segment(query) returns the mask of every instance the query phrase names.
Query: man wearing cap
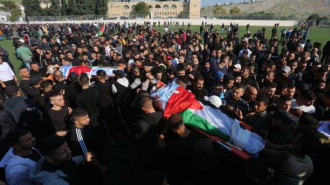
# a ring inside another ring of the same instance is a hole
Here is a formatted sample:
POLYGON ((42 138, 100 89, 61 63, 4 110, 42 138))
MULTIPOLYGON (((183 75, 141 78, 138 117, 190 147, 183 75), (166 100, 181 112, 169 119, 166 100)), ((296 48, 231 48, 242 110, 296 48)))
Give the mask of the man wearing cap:
POLYGON ((220 107, 222 104, 222 102, 219 96, 213 95, 212 96, 208 96, 210 97, 206 96, 205 95, 204 100, 208 102, 213 108, 218 108, 216 109, 220 108, 220 107))
POLYGON ((58 62, 58 59, 54 56, 53 55, 51 52, 52 51, 47 51, 44 55, 43 64, 44 66, 53 65, 57 65, 55 64, 59 65, 61 64, 59 60, 58 62))
POLYGON ((233 65, 234 69, 233 67, 233 72, 235 72, 240 73, 242 68, 241 65, 242 64, 237 64, 233 65))
POLYGON ((291 75, 291 68, 288 66, 282 66, 281 69, 281 73, 276 76, 275 81, 276 83, 281 82, 286 82, 288 84, 295 84, 295 81, 291 78, 290 73, 291 75))

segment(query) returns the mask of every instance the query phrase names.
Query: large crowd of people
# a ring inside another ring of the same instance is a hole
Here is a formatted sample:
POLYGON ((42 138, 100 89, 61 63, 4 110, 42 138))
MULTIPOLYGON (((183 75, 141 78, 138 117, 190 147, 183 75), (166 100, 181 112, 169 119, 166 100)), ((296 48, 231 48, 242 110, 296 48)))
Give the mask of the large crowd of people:
POLYGON ((163 31, 156 23, 134 24, 109 23, 104 25, 88 24, 1 25, 0 29, 7 37, 12 39, 16 57, 21 61, 22 66, 15 70, 7 50, 0 46, 0 150, 1 184, 16 185, 89 185, 93 184, 202 185, 229 183, 287 185, 316 184, 327 181, 330 149, 330 82, 329 78, 330 62, 330 40, 323 47, 319 42, 308 39, 308 26, 280 30, 278 23, 269 31, 265 27, 252 34, 248 24, 245 35, 239 35, 238 24, 222 25, 220 30, 203 22, 198 31, 193 33, 190 25, 186 28, 165 22, 163 31), (175 114, 165 120, 164 114, 154 103, 149 94, 160 86, 175 83, 194 94, 197 100, 215 109, 219 109, 229 117, 250 125, 253 131, 265 140, 266 146, 262 151, 246 160, 241 159, 221 145, 200 134, 195 128, 185 125, 180 115, 175 114), (66 73, 66 68, 79 67, 74 72, 66 73), (98 67, 94 76, 90 71, 91 67, 98 67), (266 32, 272 32, 268 39, 266 32))

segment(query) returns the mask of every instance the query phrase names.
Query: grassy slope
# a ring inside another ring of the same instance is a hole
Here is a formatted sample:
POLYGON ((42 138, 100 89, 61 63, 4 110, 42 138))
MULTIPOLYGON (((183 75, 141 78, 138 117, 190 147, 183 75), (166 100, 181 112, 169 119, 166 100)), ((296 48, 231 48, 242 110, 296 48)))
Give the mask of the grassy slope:
MULTIPOLYGON (((324 46, 326 42, 330 39, 330 29, 328 28, 311 28, 308 37, 313 42, 320 42, 324 46)), ((17 60, 14 54, 14 49, 11 40, 0 41, 1 46, 8 50, 8 51, 10 55, 10 59, 14 65, 15 66, 15 70, 17 70, 21 64, 22 63, 18 60, 17 60)), ((250 27, 250 31, 252 34, 257 32, 258 30, 262 29, 261 25, 260 27, 250 27)), ((267 38, 270 38, 271 32, 272 27, 266 27, 267 38)), ((242 36, 245 32, 245 27, 241 26, 239 30, 239 35, 242 36)), ((193 32, 198 32, 199 34, 199 26, 191 26, 191 28, 193 32)), ((177 29, 182 27, 181 26, 177 27, 173 26, 169 28, 173 30, 179 30, 177 29)), ((163 29, 162 25, 161 27, 156 26, 156 30, 163 30, 163 29)), ((215 29, 220 30, 220 26, 216 24, 215 29)), ((283 27, 280 27, 278 33, 279 38, 280 37, 280 33, 279 32, 282 28, 283 27)), ((187 28, 186 25, 185 28, 187 28)))

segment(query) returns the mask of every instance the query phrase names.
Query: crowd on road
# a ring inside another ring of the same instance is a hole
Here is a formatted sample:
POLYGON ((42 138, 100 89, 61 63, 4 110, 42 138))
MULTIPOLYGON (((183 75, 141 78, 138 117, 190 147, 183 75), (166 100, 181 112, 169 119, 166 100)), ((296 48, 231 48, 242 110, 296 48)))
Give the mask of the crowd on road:
POLYGON ((89 24, 0 25, 1 32, 13 41, 15 54, 22 66, 15 70, 7 50, 0 46, 0 150, 1 184, 16 185, 85 185, 89 184, 198 185, 227 183, 286 185, 315 184, 327 182, 330 148, 330 40, 323 47, 319 42, 308 39, 308 28, 304 25, 298 28, 279 30, 278 23, 270 30, 263 28, 256 33, 251 33, 248 26, 241 28, 237 24, 223 25, 219 31, 204 21, 197 32, 191 30, 190 25, 185 29, 177 24, 175 31, 168 22, 160 32, 157 23, 135 24, 124 24, 110 23, 105 25, 89 24), (185 125, 181 115, 173 114, 167 119, 149 95, 163 85, 175 83, 193 94, 198 101, 222 112, 231 118, 246 123, 256 133, 265 140, 266 146, 262 151, 248 159, 243 160, 217 143, 201 135, 195 128, 185 125), (245 35, 239 35, 239 29, 247 29, 245 35), (272 32, 268 39, 266 32, 272 32), (98 70, 92 74, 92 69, 98 70))

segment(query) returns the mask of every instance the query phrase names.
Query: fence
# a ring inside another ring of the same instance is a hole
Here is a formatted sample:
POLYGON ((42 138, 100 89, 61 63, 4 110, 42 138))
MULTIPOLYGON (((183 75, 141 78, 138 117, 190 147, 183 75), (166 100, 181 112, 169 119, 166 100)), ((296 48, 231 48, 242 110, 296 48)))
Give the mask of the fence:
POLYGON ((41 22, 46 21, 78 21, 91 20, 89 21, 98 20, 114 20, 133 19, 150 19, 151 17, 154 19, 164 19, 173 18, 188 19, 190 15, 185 13, 181 13, 176 16, 164 14, 165 15, 154 15, 154 16, 142 14, 130 14, 122 16, 113 17, 109 17, 105 15, 81 15, 61 16, 30 16, 28 17, 28 21, 33 21, 31 22, 37 21, 41 22))
POLYGON ((241 20, 297 20, 297 18, 296 17, 292 15, 293 16, 283 16, 279 15, 261 14, 240 14, 236 15, 232 14, 230 15, 214 15, 213 19, 214 18, 219 19, 224 19, 241 20))
POLYGON ((107 16, 97 15, 73 15, 69 16, 30 16, 28 17, 28 21, 41 21, 39 22, 46 21, 73 21, 90 20, 107 20, 107 16))
POLYGON ((316 25, 320 27, 330 28, 330 20, 325 20, 323 21, 319 21, 319 23, 315 22, 315 26, 316 25))

